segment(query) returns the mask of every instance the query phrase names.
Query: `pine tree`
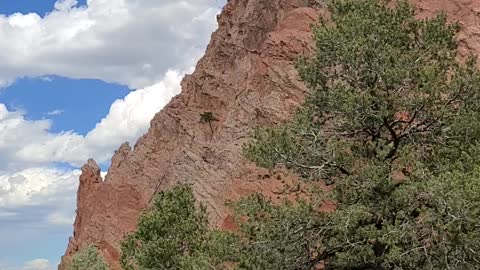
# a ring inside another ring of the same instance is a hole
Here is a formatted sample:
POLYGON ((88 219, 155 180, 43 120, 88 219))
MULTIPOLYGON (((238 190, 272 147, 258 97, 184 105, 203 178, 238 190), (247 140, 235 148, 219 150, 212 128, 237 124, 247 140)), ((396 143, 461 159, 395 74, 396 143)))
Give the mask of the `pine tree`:
MULTIPOLYGON (((480 129, 480 78, 475 59, 471 56, 464 65, 457 62, 457 43, 455 38, 459 28, 457 24, 449 24, 444 13, 428 20, 417 20, 412 6, 405 1, 371 0, 337 0, 330 3, 331 21, 322 21, 314 30, 316 49, 312 58, 304 57, 299 61, 298 70, 311 92, 292 122, 276 128, 259 128, 255 135, 255 141, 246 147, 246 155, 260 166, 269 167, 284 165, 308 179, 336 184, 331 198, 337 202, 336 212, 319 214, 312 210, 309 218, 302 218, 283 224, 287 218, 271 214, 253 224, 271 224, 252 227, 253 241, 271 244, 283 237, 298 238, 290 244, 281 241, 279 245, 259 248, 252 245, 251 254, 268 262, 283 258, 283 263, 274 263, 264 269, 313 269, 320 266, 331 269, 480 269, 480 234, 478 208, 480 201, 479 157, 480 129), (285 230, 283 236, 280 226, 299 229, 295 231, 285 230), (304 248, 289 249, 294 245, 304 248)), ((251 208, 254 213, 264 204, 271 213, 304 211, 300 208, 286 205, 277 209, 266 201, 251 208)))
MULTIPOLYGON (((205 208, 196 205, 191 188, 182 185, 159 194, 151 210, 140 217, 139 228, 123 242, 122 266, 126 269, 206 269, 285 270, 316 269, 355 270, 480 269, 480 142, 480 75, 473 57, 467 58, 464 64, 458 62, 456 35, 459 29, 458 25, 448 23, 444 13, 426 21, 416 19, 413 7, 404 0, 330 0, 331 19, 314 26, 315 53, 298 61, 299 74, 311 91, 292 121, 276 127, 257 129, 253 139, 245 148, 245 155, 261 167, 283 166, 297 173, 307 181, 334 184, 333 193, 316 194, 307 201, 292 203, 274 204, 259 194, 245 198, 235 205, 235 209, 239 230, 234 232, 222 232, 208 227, 205 208), (336 211, 320 212, 323 200, 335 201, 336 211)), ((202 121, 211 124, 215 119, 212 113, 203 113, 202 121)))

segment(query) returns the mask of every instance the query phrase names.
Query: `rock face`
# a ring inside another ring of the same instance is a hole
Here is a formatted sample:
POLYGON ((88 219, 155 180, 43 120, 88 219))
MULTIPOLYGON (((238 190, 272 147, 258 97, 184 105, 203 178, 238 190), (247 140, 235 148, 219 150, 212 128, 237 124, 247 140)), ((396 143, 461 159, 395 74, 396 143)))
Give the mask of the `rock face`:
MULTIPOLYGON (((140 213, 148 206, 155 192, 166 189, 178 182, 188 182, 193 184, 196 197, 208 206, 212 220, 219 225, 227 228, 233 226, 224 206, 225 199, 234 199, 248 193, 260 191, 274 199, 283 194, 285 189, 291 188, 290 196, 300 196, 293 177, 281 172, 273 173, 258 169, 242 159, 241 149, 253 127, 260 125, 271 125, 288 119, 301 102, 306 93, 306 88, 299 80, 294 65, 297 55, 311 51, 311 34, 310 27, 323 12, 316 0, 230 0, 218 18, 219 28, 213 35, 205 55, 199 62, 194 73, 183 80, 181 94, 151 120, 151 128, 132 148, 127 144, 122 145, 112 158, 112 163, 105 180, 101 179, 99 167, 91 160, 83 167, 78 194, 78 206, 73 235, 59 269, 64 269, 69 259, 80 249, 90 244, 97 246, 110 264, 112 269, 118 269, 119 243, 125 234, 134 230, 140 213), (212 122, 213 134, 208 124, 200 122, 200 114, 211 111, 218 121, 212 122)), ((450 19, 459 21, 464 27, 459 37, 463 56, 469 51, 480 52, 480 0, 416 0, 415 4, 419 11, 419 17, 431 16, 439 10, 446 10, 450 19)))
POLYGON ((417 10, 418 17, 425 18, 433 16, 440 11, 445 11, 450 21, 455 21, 461 24, 462 29, 458 36, 459 44, 459 52, 461 57, 464 58, 471 53, 475 54, 478 57, 480 53, 480 1, 476 0, 413 0, 417 10))
POLYGON ((182 83, 183 92, 171 101, 169 105, 153 118, 149 132, 136 143, 133 149, 127 144, 122 145, 112 159, 112 163, 105 180, 101 180, 98 167, 91 161, 83 168, 78 195, 78 207, 73 236, 70 241, 60 269, 64 269, 69 257, 88 244, 96 245, 111 264, 111 269, 118 269, 119 242, 125 234, 134 230, 139 214, 147 207, 155 192, 167 188, 177 182, 188 182, 193 184, 197 197, 208 206, 213 220, 221 223, 224 212, 224 197, 233 198, 252 191, 263 190, 273 196, 282 188, 277 178, 285 177, 280 173, 274 177, 243 161, 241 148, 253 127, 262 124, 273 124, 287 119, 302 100, 307 90, 299 80, 293 62, 299 54, 307 52, 311 43, 310 25, 318 18, 318 11, 313 8, 314 2, 306 0, 230 0, 218 18, 219 28, 213 35, 205 55, 199 62, 193 75, 187 76, 182 83), (219 121, 212 122, 213 134, 208 124, 200 122, 200 113, 211 112, 219 121), (261 184, 256 179, 260 173, 267 181, 261 184))

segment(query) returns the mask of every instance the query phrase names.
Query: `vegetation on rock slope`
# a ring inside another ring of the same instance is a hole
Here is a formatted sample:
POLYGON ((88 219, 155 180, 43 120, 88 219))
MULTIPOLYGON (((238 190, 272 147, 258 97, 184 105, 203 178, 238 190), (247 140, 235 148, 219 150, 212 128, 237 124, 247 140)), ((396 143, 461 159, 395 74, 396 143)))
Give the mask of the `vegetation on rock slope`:
POLYGON ((80 251, 73 259, 68 269, 71 270, 108 270, 108 266, 105 261, 96 248, 92 246, 89 246, 80 251))
POLYGON ((307 181, 324 181, 335 186, 335 190, 323 199, 336 201, 336 211, 329 213, 319 211, 321 200, 275 205, 258 194, 236 204, 238 231, 229 233, 208 229, 204 207, 197 207, 190 187, 179 186, 158 196, 151 211, 141 217, 138 230, 126 239, 123 245, 122 265, 127 269, 396 269, 480 269, 480 119, 480 77, 473 56, 464 65, 457 62, 456 24, 449 24, 443 14, 425 21, 415 20, 413 8, 405 1, 371 0, 336 0, 330 2, 331 21, 319 23, 314 29, 316 48, 314 56, 301 59, 298 64, 299 73, 311 91, 304 104, 291 122, 280 126, 259 128, 253 140, 245 149, 246 156, 261 167, 285 166, 296 172, 307 181))

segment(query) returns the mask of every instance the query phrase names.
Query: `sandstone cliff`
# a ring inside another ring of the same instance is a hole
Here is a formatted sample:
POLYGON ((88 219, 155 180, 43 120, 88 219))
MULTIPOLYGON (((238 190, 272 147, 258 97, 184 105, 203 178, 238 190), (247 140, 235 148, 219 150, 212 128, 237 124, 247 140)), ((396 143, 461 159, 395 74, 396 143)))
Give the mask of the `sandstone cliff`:
MULTIPOLYGON (((101 179, 99 167, 91 160, 83 167, 78 194, 78 207, 73 236, 70 240, 63 262, 89 243, 99 248, 114 269, 118 269, 119 242, 125 234, 135 229, 137 219, 142 210, 146 208, 156 191, 163 190, 178 182, 192 182, 197 197, 210 208, 211 218, 221 226, 229 226, 224 203, 226 199, 233 199, 250 192, 261 191, 273 198, 281 195, 282 191, 292 186, 296 179, 280 172, 275 175, 258 169, 242 159, 241 149, 253 127, 258 125, 273 124, 286 120, 301 102, 307 90, 299 80, 293 64, 298 54, 310 52, 311 46, 310 27, 322 12, 321 6, 314 0, 230 0, 218 18, 219 28, 213 35, 205 55, 199 62, 194 73, 183 80, 182 85, 183 92, 171 101, 169 105, 155 116, 151 123, 151 129, 132 148, 127 144, 122 145, 112 159, 112 164, 104 181, 101 179), (213 123, 213 135, 208 124, 200 123, 200 113, 211 111, 219 121, 213 123)), ((414 3, 418 7, 419 17, 431 16, 439 10, 446 10, 450 19, 460 21, 464 28, 459 37, 463 56, 469 51, 480 52, 480 0, 419 0, 414 3)), ((299 196, 297 189, 293 189, 289 196, 299 196)), ((64 270, 64 262, 59 267, 64 270)))

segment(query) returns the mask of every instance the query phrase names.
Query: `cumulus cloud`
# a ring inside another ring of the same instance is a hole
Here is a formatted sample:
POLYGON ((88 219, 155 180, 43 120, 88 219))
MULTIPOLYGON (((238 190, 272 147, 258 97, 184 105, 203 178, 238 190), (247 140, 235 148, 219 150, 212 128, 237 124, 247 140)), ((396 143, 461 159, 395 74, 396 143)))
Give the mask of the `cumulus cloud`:
POLYGON ((77 5, 78 1, 76 0, 59 0, 54 4, 54 8, 57 10, 62 11, 66 11, 77 5))
POLYGON ((26 263, 21 270, 53 270, 54 268, 47 259, 36 259, 26 263))
MULTIPOLYGON (((80 170, 65 171, 54 168, 30 168, 22 171, 11 173, 5 173, 0 175, 0 221, 4 218, 10 218, 15 217, 14 212, 1 211, 3 209, 13 209, 20 207, 43 205, 50 204, 50 205, 61 204, 66 202, 70 202, 74 196, 74 192, 78 185, 78 178, 80 174, 80 170)), ((55 214, 59 216, 60 212, 55 214)))
MULTIPOLYGON (((67 163, 78 169, 91 156, 101 163, 107 162, 116 148, 125 141, 133 142, 147 130, 152 117, 180 92, 180 81, 186 71, 190 71, 203 52, 211 33, 216 26, 215 17, 225 0, 87 0, 87 6, 79 6, 77 0, 58 0, 51 12, 42 17, 36 13, 0 15, 0 89, 23 77, 38 77, 45 81, 51 81, 53 75, 76 79, 96 79, 125 85, 135 90, 112 104, 108 113, 85 137, 73 131, 57 133, 51 131, 52 119, 31 120, 26 117, 27 112, 20 110, 8 110, 6 106, 0 103, 0 240, 0 250, 9 250, 11 255, 24 251, 23 243, 38 244, 43 248, 46 237, 58 232, 62 241, 70 233, 74 215, 75 197, 80 171, 76 169, 58 169, 58 163, 67 163), (14 249, 12 243, 18 244, 14 249)), ((20 267, 5 267, 0 257, 0 270, 52 270, 52 263, 44 259, 33 260, 20 267)), ((54 110, 45 114, 51 118, 62 113, 62 110, 54 110)))
MULTIPOLYGON (((128 141, 139 137, 147 130, 150 125, 150 121, 156 113, 160 111, 173 97, 180 93, 181 89, 180 83, 184 73, 174 71, 168 71, 162 81, 146 88, 132 92, 123 99, 115 101, 111 106, 108 115, 98 123, 94 129, 88 133, 85 139, 88 143, 97 147, 104 146, 103 149, 118 146, 120 142, 128 141)), ((100 158, 101 161, 106 158, 100 158)))
POLYGON ((88 0, 87 6, 77 6, 77 0, 61 0, 56 2, 55 9, 42 18, 36 13, 24 14, 0 15, 0 40, 5 41, 0 43, 0 85, 7 85, 17 78, 26 76, 37 77, 53 74, 71 78, 88 78, 123 84, 133 89, 142 88, 155 84, 169 68, 182 70, 193 65, 202 53, 211 33, 216 26, 215 16, 219 11, 219 2, 212 0, 179 1, 175 0, 88 0))
POLYGON ((47 115, 50 116, 56 116, 60 115, 65 111, 57 109, 55 110, 54 110, 47 112, 47 115))
MULTIPOLYGON (((79 170, 63 170, 56 168, 39 167, 41 168, 30 168, 22 171, 11 173, 5 173, 0 176, 0 240, 0 251, 0 270, 49 270, 54 269, 53 264, 43 259, 34 260, 30 261, 23 266, 13 266, 8 256, 23 254, 28 247, 36 246, 41 251, 54 241, 60 241, 62 251, 67 235, 71 234, 71 229, 74 219, 76 196, 75 196, 78 185, 79 170), (6 257, 2 266, 2 256, 6 257)), ((32 256, 43 256, 48 255, 49 251, 43 252, 36 251, 32 256)))
MULTIPOLYGON (((48 234, 61 231, 65 234, 64 239, 70 233, 73 222, 77 188, 80 171, 73 169, 58 169, 54 164, 65 162, 78 167, 92 156, 100 162, 107 162, 115 149, 124 141, 134 141, 146 131, 153 116, 170 101, 170 99, 180 92, 180 81, 184 74, 170 70, 161 81, 152 86, 130 92, 125 98, 117 100, 111 105, 109 113, 84 137, 72 131, 60 133, 53 133, 49 130, 53 122, 47 119, 39 120, 28 120, 23 111, 9 111, 2 103, 0 106, 0 238, 8 244, 12 229, 23 234, 23 240, 17 237, 11 239, 12 242, 28 241, 41 230, 48 234)), ((7 247, 0 242, 0 250, 7 247)))
POLYGON ((5 105, 0 104, 0 160, 0 171, 15 171, 30 167, 53 162, 69 163, 76 166, 82 165, 91 156, 101 163, 108 161, 115 149, 122 143, 126 141, 133 141, 145 133, 153 116, 159 111, 176 95, 180 92, 180 81, 184 74, 173 71, 168 71, 162 80, 152 86, 130 92, 125 98, 117 100, 111 105, 109 112, 85 137, 72 131, 60 133, 50 133, 52 121, 47 119, 37 120, 27 120, 23 111, 8 111, 5 105))
POLYGON ((10 265, 5 262, 0 262, 0 270, 53 270, 54 268, 52 264, 46 259, 36 259, 29 261, 25 262, 23 266, 19 267, 14 267, 10 265))
MULTIPOLYGON (((40 168, 30 168, 23 171, 11 173, 3 173, 0 177, 0 240, 1 257, 10 254, 19 255, 30 245, 45 246, 58 234, 69 235, 72 226, 76 199, 75 194, 78 184, 79 170, 64 170, 44 167, 40 168)), ((14 266, 0 262, 0 270, 54 270, 53 265, 43 258, 27 262, 24 266, 14 266)), ((33 254, 39 256, 40 254, 33 254)))
POLYGON ((78 186, 78 178, 80 174, 80 170, 75 170, 65 171, 53 168, 32 168, 23 171, 7 174, 0 175, 0 237, 2 240, 0 243, 0 250, 7 248, 18 241, 22 242, 37 237, 41 237, 41 232, 66 232, 70 231, 74 220, 74 214, 76 198, 76 190, 78 186))

